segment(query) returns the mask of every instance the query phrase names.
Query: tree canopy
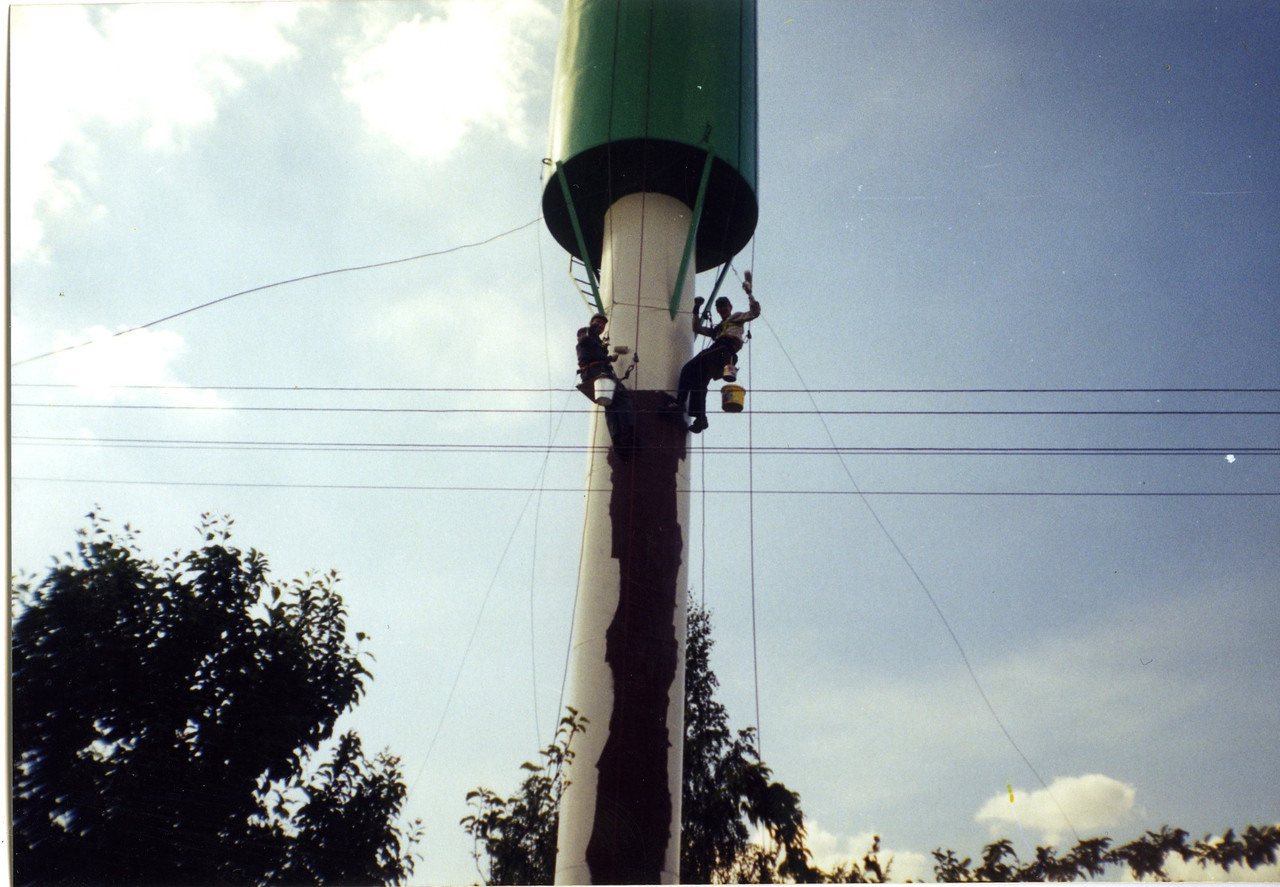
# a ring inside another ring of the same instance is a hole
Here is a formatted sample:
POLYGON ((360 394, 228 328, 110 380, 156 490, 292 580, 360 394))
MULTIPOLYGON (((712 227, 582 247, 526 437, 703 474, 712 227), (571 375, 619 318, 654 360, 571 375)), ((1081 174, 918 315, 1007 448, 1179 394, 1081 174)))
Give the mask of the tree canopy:
MULTIPOLYGON (((798 795, 772 779, 772 771, 761 762, 753 728, 730 731, 727 712, 714 696, 718 681, 710 668, 711 632, 710 612, 691 605, 687 633, 681 874, 683 884, 786 878, 814 881, 821 875, 810 864, 798 795), (760 825, 770 837, 769 847, 752 841, 748 823, 760 825)), ((480 874, 491 884, 549 884, 553 882, 560 796, 564 785, 563 767, 572 758, 572 738, 591 725, 570 707, 551 745, 539 752, 544 762, 522 764, 527 774, 518 792, 507 799, 482 786, 466 795, 473 810, 461 823, 475 841, 475 856, 480 874)))
POLYGON ((57 562, 42 581, 12 584, 13 869, 18 884, 85 883, 143 884, 240 883, 341 884, 402 883, 411 873, 420 824, 399 821, 406 793, 398 759, 385 750, 369 759, 353 730, 332 741, 337 718, 357 704, 371 675, 346 639, 346 608, 335 589, 336 571, 279 584, 270 580, 266 556, 230 546, 230 518, 202 518, 203 547, 156 563, 141 557, 136 530, 110 531, 107 519, 91 513, 74 552, 57 562))
POLYGON ((958 859, 954 851, 938 849, 933 852, 935 877, 944 882, 1011 882, 1084 880, 1103 876, 1112 866, 1126 868, 1135 879, 1167 880, 1166 867, 1171 857, 1196 863, 1203 869, 1214 867, 1229 872, 1233 866, 1247 866, 1252 869, 1275 863, 1280 845, 1280 826, 1249 826, 1238 836, 1229 828, 1220 839, 1206 836, 1200 841, 1190 842, 1187 831, 1164 826, 1158 832, 1148 831, 1140 838, 1112 849, 1112 838, 1098 837, 1081 840, 1060 858, 1053 847, 1037 847, 1034 860, 1021 862, 1008 839, 988 844, 984 849, 981 864, 974 867, 970 858, 958 859))
MULTIPOLYGON (((777 882, 882 883, 891 879, 892 856, 885 858, 878 835, 860 860, 846 860, 827 871, 812 861, 799 795, 773 779, 770 769, 762 763, 754 729, 730 730, 727 711, 714 695, 719 682, 709 663, 712 644, 710 611, 690 604, 687 634, 681 883, 772 883, 777 882), (764 834, 752 835, 749 825, 761 826, 764 834)), ((1208 868, 1257 867, 1275 863, 1280 846, 1280 827, 1253 827, 1192 843, 1184 830, 1166 827, 1114 848, 1111 837, 1086 838, 1060 857, 1053 847, 1039 847, 1033 860, 1021 861, 1007 839, 985 846, 980 864, 941 848, 933 851, 935 879, 945 882, 1009 881, 1068 881, 1113 876, 1126 870, 1132 877, 1165 879, 1169 859, 1176 857, 1208 868)), ((559 801, 564 785, 563 768, 572 757, 571 739, 590 725, 570 708, 552 744, 541 751, 542 764, 524 763, 525 777, 518 792, 508 799, 482 787, 466 796, 473 810, 461 823, 474 840, 478 872, 491 884, 552 884, 554 874, 559 801)))
POLYGON ((474 842, 474 854, 478 872, 489 884, 551 884, 554 880, 560 800, 565 786, 564 769, 573 755, 571 745, 574 737, 587 728, 588 720, 570 707, 561 720, 552 743, 540 751, 543 764, 527 762, 522 765, 526 775, 517 794, 505 799, 483 786, 468 793, 465 800, 476 810, 462 819, 461 823, 474 842))
POLYGON ((691 604, 688 613, 686 665, 681 881, 685 883, 735 882, 782 878, 804 881, 818 881, 821 875, 811 865, 799 795, 772 779, 772 771, 761 761, 754 727, 731 732, 727 711, 714 694, 720 682, 709 664, 713 645, 710 610, 691 604), (748 823, 764 827, 770 838, 769 847, 752 841, 748 823))

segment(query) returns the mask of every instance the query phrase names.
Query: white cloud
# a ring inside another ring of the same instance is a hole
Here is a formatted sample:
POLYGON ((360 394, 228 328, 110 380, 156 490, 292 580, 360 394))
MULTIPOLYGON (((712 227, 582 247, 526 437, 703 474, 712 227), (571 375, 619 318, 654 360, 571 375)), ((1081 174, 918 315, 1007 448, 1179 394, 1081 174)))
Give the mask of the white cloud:
POLYGON ((14 259, 45 258, 42 241, 45 224, 53 218, 72 213, 93 215, 104 211, 85 190, 97 179, 92 146, 86 142, 87 127, 94 123, 139 127, 147 150, 175 149, 185 132, 214 120, 220 103, 242 86, 244 65, 274 66, 297 52, 280 30, 297 16, 296 4, 256 3, 196 3, 192 4, 138 4, 109 7, 54 5, 14 7, 11 22, 11 143, 13 247, 14 259), (63 150, 74 144, 83 148, 79 167, 69 170, 63 150))
MULTIPOLYGON (((1229 871, 1216 866, 1204 867, 1193 861, 1185 861, 1176 854, 1168 854, 1163 869, 1170 880, 1176 882, 1219 882, 1223 881, 1280 883, 1280 862, 1251 869, 1246 865, 1233 865, 1229 871)), ((1211 836, 1208 843, 1219 840, 1222 836, 1211 836)))
POLYGON ((50 350, 75 346, 87 341, 94 343, 49 356, 56 383, 75 386, 79 395, 101 402, 138 400, 139 392, 127 386, 156 386, 155 390, 147 392, 147 401, 163 400, 176 405, 202 407, 217 407, 225 404, 215 391, 188 387, 179 381, 170 364, 184 351, 185 344, 181 336, 173 331, 146 329, 119 335, 102 326, 96 326, 77 334, 59 333, 50 350))
MULTIPOLYGON (((844 838, 821 828, 816 820, 806 820, 806 828, 813 864, 824 871, 830 871, 842 863, 853 862, 862 868, 864 859, 872 845, 877 834, 872 830, 844 838)), ((877 857, 882 867, 889 866, 888 877, 895 882, 933 880, 933 860, 930 855, 911 851, 898 850, 888 847, 883 839, 877 857)))
POLYGON ((385 309, 371 314, 364 332, 376 348, 405 357, 425 386, 470 386, 493 383, 493 379, 506 376, 519 356, 512 349, 513 342, 506 333, 513 329, 531 329, 534 322, 527 306, 505 294, 483 287, 468 288, 471 284, 459 283, 455 292, 435 290, 389 304, 385 309), (470 297, 459 297, 456 292, 470 292, 470 297))
POLYGON ((492 128, 514 142, 528 139, 523 105, 529 84, 536 83, 537 51, 529 36, 539 34, 554 21, 549 11, 533 0, 474 0, 441 5, 439 15, 392 24, 371 22, 366 24, 368 45, 349 59, 343 73, 344 95, 358 105, 368 125, 407 152, 438 162, 454 152, 473 128, 492 128))
POLYGON ((1043 788, 1028 792, 1016 787, 1009 788, 988 800, 975 815, 976 821, 990 823, 992 836, 1009 837, 1013 828, 1038 834, 1037 843, 1059 844, 1074 829, 1083 839, 1125 822, 1134 809, 1136 789, 1132 786, 1101 774, 1088 774, 1082 776, 1057 778, 1046 792, 1043 788))

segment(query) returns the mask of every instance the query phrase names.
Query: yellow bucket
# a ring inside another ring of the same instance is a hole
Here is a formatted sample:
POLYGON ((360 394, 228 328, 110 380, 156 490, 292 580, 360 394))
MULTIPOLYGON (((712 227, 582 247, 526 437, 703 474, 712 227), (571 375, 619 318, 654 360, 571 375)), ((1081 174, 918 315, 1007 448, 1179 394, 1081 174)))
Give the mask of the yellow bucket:
POLYGON ((740 412, 744 409, 745 395, 745 390, 742 386, 734 385, 726 385, 722 387, 722 405, 723 411, 734 413, 740 412))

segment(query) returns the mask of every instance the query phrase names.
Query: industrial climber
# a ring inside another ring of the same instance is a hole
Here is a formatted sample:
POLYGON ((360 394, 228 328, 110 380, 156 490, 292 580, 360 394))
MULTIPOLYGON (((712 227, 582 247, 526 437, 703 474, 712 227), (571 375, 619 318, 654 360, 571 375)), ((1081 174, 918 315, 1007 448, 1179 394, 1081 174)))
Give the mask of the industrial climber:
POLYGON ((699 312, 704 301, 700 296, 694 302, 692 326, 694 333, 711 337, 712 343, 688 361, 682 368, 678 383, 679 391, 676 399, 681 409, 686 409, 693 421, 688 431, 699 433, 708 427, 705 404, 708 384, 714 379, 723 379, 726 366, 733 364, 743 344, 746 323, 760 316, 761 307, 752 294, 752 275, 748 270, 744 275, 743 288, 749 300, 749 311, 734 313, 729 299, 723 296, 715 300, 715 307, 721 318, 721 322, 711 327, 705 323, 710 317, 710 310, 700 318, 699 312))
POLYGON ((603 335, 608 319, 604 314, 596 314, 591 319, 589 326, 578 330, 576 350, 579 368, 578 372, 583 380, 575 387, 595 403, 595 381, 602 376, 611 379, 616 383, 611 402, 605 405, 606 424, 616 451, 623 458, 628 457, 634 445, 635 422, 629 393, 614 371, 613 364, 627 349, 621 346, 615 350, 619 353, 610 355, 607 342, 603 335))

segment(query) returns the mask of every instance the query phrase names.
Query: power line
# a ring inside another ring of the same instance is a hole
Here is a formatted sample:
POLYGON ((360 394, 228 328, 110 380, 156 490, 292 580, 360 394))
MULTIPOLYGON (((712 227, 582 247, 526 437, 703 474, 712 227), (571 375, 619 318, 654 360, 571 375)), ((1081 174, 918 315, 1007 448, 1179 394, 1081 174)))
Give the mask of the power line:
POLYGON ((290 284, 343 273, 375 269, 439 256, 484 245, 523 230, 540 221, 539 217, 524 224, 480 241, 458 245, 444 249, 402 258, 311 273, 257 286, 208 301, 115 333, 108 337, 88 340, 13 362, 10 367, 16 367, 58 354, 67 352, 149 328, 218 304, 250 294, 290 284))
MULTIPOLYGON (((1280 394, 1280 388, 1223 388, 1201 387, 1162 388, 862 388, 794 389, 752 387, 752 394, 917 394, 1177 394, 1181 393, 1248 394, 1280 394)), ((198 390, 221 391, 330 392, 387 393, 570 393, 576 388, 508 387, 349 386, 152 384, 106 384, 91 386, 103 390, 198 390)), ((12 388, 85 388, 84 383, 70 383, 14 382, 12 388)))
MULTIPOLYGON (((430 453, 557 454, 577 455, 609 448, 585 444, 517 444, 248 440, 129 438, 106 438, 59 436, 17 435, 11 437, 12 443, 36 446, 261 451, 430 453)), ((1006 446, 958 447, 895 446, 756 446, 704 445, 705 452, 724 455, 826 456, 831 455, 877 455, 1002 457, 1007 456, 1160 457, 1247 456, 1280 456, 1280 447, 1233 446, 1229 445, 1188 447, 1112 447, 1092 446, 1058 447, 1006 446)))
MULTIPOLYGON (((1019 757, 1041 785, 1057 807, 1073 834, 1076 830, 1069 817, 1038 770, 1020 747, 996 710, 977 675, 961 642, 930 588, 869 501, 870 492, 864 490, 842 457, 840 463, 857 498, 866 509, 884 537, 895 551, 939 618, 955 646, 976 690, 1001 732, 1019 757)), ((783 355, 791 366, 803 387, 804 380, 781 339, 766 319, 765 326, 773 335, 783 355)), ((818 418, 831 443, 835 446, 835 438, 822 413, 818 411, 818 418)), ((810 399, 816 409, 817 404, 810 393, 810 399)))
MULTIPOLYGON (((26 402, 10 404, 16 408, 152 410, 163 411, 258 412, 373 413, 422 414, 509 414, 537 415, 556 414, 557 410, 525 408, 420 407, 263 406, 190 404, 115 404, 26 402)), ((822 409, 766 410, 752 409, 752 415, 895 416, 1278 416, 1280 410, 1174 409, 1139 410, 1085 410, 1081 409, 1003 410, 840 410, 822 409)), ((594 408, 585 407, 577 410, 565 410, 567 414, 591 415, 594 408)))
POLYGON ((487 604, 495 588, 504 563, 514 541, 518 530, 530 503, 539 488, 536 484, 526 490, 527 496, 498 559, 491 577, 480 604, 469 636, 452 683, 441 710, 440 716, 424 757, 413 782, 410 786, 410 792, 416 786, 422 775, 443 729, 446 718, 464 672, 467 660, 477 637, 487 604))
MULTIPOLYGON (((583 494, 593 492, 609 492, 601 488, 529 486, 427 485, 193 481, 144 479, 71 478, 24 476, 14 476, 13 481, 31 482, 220 488, 311 489, 406 492, 527 493, 534 492, 583 494)), ((1082 491, 1024 490, 814 490, 787 488, 763 489, 755 488, 750 495, 844 497, 932 497, 1099 498, 1259 498, 1280 497, 1280 491, 1082 491)), ((741 488, 707 489, 707 494, 745 496, 750 492, 741 488)))

